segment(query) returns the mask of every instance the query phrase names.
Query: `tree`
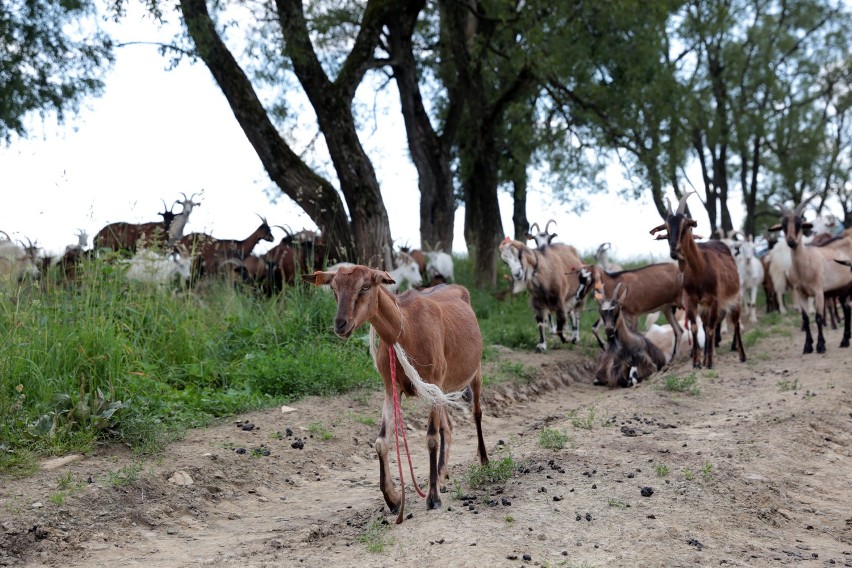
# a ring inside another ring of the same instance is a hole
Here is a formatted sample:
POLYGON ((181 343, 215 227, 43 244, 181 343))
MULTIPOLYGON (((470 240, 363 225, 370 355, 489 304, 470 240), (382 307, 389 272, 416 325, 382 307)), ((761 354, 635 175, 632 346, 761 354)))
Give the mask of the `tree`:
POLYGON ((86 0, 59 1, 51 0, 1 0, 0 5, 0 140, 9 143, 13 134, 26 137, 28 129, 24 120, 32 113, 39 113, 43 118, 53 112, 61 123, 68 112, 77 112, 85 97, 100 95, 103 89, 103 76, 112 62, 112 41, 98 28, 93 2, 86 0))

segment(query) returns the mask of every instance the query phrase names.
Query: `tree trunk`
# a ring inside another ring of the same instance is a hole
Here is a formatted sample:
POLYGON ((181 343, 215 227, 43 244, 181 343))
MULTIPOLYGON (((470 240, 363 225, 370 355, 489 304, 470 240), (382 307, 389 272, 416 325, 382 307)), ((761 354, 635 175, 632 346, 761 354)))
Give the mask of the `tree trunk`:
POLYGON ((450 163, 452 146, 464 103, 464 99, 453 85, 448 85, 449 101, 442 135, 436 132, 425 108, 419 86, 418 64, 415 58, 412 38, 418 15, 425 5, 425 0, 403 2, 403 7, 388 20, 390 58, 393 63, 393 70, 400 97, 400 102, 412 160, 418 173, 418 182, 420 193, 420 227, 421 247, 427 250, 440 250, 451 252, 453 247, 455 204, 454 181, 450 163))
POLYGON ((251 83, 217 33, 203 0, 185 0, 179 5, 190 36, 194 41, 197 53, 207 66, 228 102, 237 120, 256 152, 270 178, 285 194, 296 202, 316 224, 326 239, 328 247, 339 259, 355 258, 355 244, 343 203, 334 187, 326 180, 319 176, 300 159, 280 136, 254 91, 251 83))

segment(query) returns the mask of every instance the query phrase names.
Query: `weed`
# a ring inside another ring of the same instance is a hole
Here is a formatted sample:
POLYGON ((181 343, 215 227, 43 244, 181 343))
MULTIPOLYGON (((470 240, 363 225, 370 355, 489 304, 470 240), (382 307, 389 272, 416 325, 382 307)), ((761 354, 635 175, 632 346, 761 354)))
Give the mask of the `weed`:
POLYGON ((387 533, 390 526, 384 519, 375 519, 370 522, 363 534, 358 537, 359 542, 365 544, 368 551, 372 553, 383 553, 387 547, 394 543, 393 539, 387 533))
POLYGON ((317 437, 324 441, 331 440, 334 436, 331 432, 327 430, 322 422, 315 422, 308 425, 308 432, 313 436, 317 437))
POLYGON ((361 424, 368 426, 375 426, 377 422, 376 421, 375 417, 364 414, 358 413, 350 413, 350 417, 355 421, 361 424))
POLYGON ((472 464, 466 476, 466 479, 469 486, 475 489, 483 486, 487 484, 500 483, 512 477, 516 466, 511 456, 507 456, 499 460, 492 460, 488 464, 482 465, 472 464))
POLYGON ((694 478, 694 473, 691 469, 687 468, 683 468, 682 472, 684 477, 687 481, 692 481, 694 478))
POLYGON ((670 472, 670 468, 664 464, 657 464, 655 468, 656 473, 658 477, 663 477, 667 476, 670 472))
POLYGON ((783 379, 777 383, 780 392, 794 391, 799 389, 798 379, 794 379, 792 382, 786 379, 783 379))
POLYGON ((114 472, 110 472, 108 480, 110 484, 116 487, 123 487, 131 484, 138 480, 140 472, 143 470, 143 466, 137 462, 131 465, 125 466, 114 472))
POLYGON ((506 522, 510 524, 514 522, 515 520, 513 516, 511 515, 506 515, 505 520, 506 522))
POLYGON ((631 506, 629 504, 615 498, 610 498, 609 501, 609 507, 624 509, 628 508, 631 506))
POLYGON ((52 494, 50 498, 51 502, 58 506, 62 505, 65 499, 65 495, 63 493, 59 492, 57 493, 52 494))
POLYGON ((568 443, 570 443, 570 439, 568 435, 561 431, 554 429, 545 428, 540 431, 539 438, 539 445, 544 448, 549 449, 561 449, 568 443))
POLYGON ((758 327, 746 332, 742 336, 744 348, 748 348, 753 347, 759 340, 763 339, 769 335, 769 333, 766 329, 762 327, 758 327))
POLYGON ((63 490, 69 489, 74 483, 74 478, 72 472, 67 472, 66 474, 59 478, 57 484, 60 489, 63 490))
POLYGON ((702 476, 705 480, 709 480, 713 476, 712 472, 713 466, 708 462, 703 465, 700 471, 701 471, 702 476))
POLYGON ((703 376, 706 378, 710 379, 714 379, 719 377, 718 372, 714 370, 708 370, 703 372, 703 376))
POLYGON ((700 394, 700 390, 697 384, 697 377, 694 372, 684 377, 679 377, 672 375, 665 377, 663 387, 662 385, 663 390, 674 392, 684 392, 691 395, 696 395, 700 394))
POLYGON ((590 406, 585 417, 580 417, 577 410, 569 411, 568 416, 573 426, 579 429, 594 429, 596 414, 594 406, 590 406))

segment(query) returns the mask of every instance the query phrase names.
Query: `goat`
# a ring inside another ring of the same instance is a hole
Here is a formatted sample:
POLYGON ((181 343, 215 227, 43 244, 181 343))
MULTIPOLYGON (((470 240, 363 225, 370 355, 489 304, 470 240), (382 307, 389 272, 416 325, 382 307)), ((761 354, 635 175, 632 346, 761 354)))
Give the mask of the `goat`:
POLYGON ((556 220, 550 219, 546 224, 544 230, 539 230, 538 223, 533 223, 530 227, 531 232, 526 235, 526 240, 535 240, 537 249, 542 249, 551 244, 553 240, 558 234, 549 232, 549 227, 551 223, 556 223, 556 220))
POLYGON ((817 353, 824 353, 826 348, 823 332, 825 308, 825 296, 827 292, 839 291, 845 319, 843 336, 839 347, 848 347, 850 340, 850 309, 846 301, 848 295, 845 289, 852 283, 852 273, 841 268, 834 260, 838 258, 842 260, 852 258, 852 238, 845 235, 834 242, 820 247, 804 246, 803 241, 803 232, 811 228, 812 224, 806 221, 803 212, 806 205, 814 195, 800 203, 791 213, 786 207, 782 208, 780 223, 770 227, 770 231, 783 230, 787 244, 791 250, 792 266, 790 280, 798 294, 798 303, 802 316, 802 329, 806 332, 803 354, 812 353, 814 349, 807 304, 808 298, 814 298, 817 333, 817 353))
MULTIPOLYGON (((676 333, 672 325, 668 324, 659 325, 654 322, 650 323, 643 335, 659 348, 664 353, 672 353, 668 360, 670 362, 674 360, 678 352, 691 354, 692 344, 693 339, 691 333, 682 333, 682 329, 687 328, 687 319, 686 314, 682 309, 678 309, 675 313, 675 318, 681 331, 676 333), (679 335, 680 339, 676 340, 679 335), (679 352, 677 348, 681 348, 679 352)), ((700 316, 696 316, 696 321, 698 328, 698 342, 700 348, 704 348, 705 335, 702 322, 700 316)))
POLYGON ((764 280, 763 262, 756 257, 753 237, 749 236, 746 240, 737 242, 734 246, 735 258, 740 280, 740 292, 743 305, 747 316, 752 323, 758 322, 756 302, 758 290, 763 284, 764 280))
POLYGON ((661 369, 667 362, 666 357, 659 348, 647 338, 630 328, 622 313, 621 306, 627 295, 627 288, 619 295, 623 283, 618 283, 611 297, 607 298, 605 294, 606 286, 594 294, 600 303, 600 316, 605 328, 607 340, 606 349, 599 359, 594 384, 612 386, 619 385, 623 387, 635 386, 644 379, 661 369))
POLYGON ((740 284, 736 264, 728 247, 720 242, 696 243, 691 230, 698 223, 684 214, 687 199, 693 192, 688 192, 681 198, 676 212, 672 212, 671 205, 667 200, 668 212, 665 222, 649 231, 653 235, 665 230, 665 235, 657 235, 657 240, 668 239, 671 258, 676 260, 683 277, 683 299, 693 333, 693 367, 700 367, 698 339, 697 316, 702 316, 706 336, 703 365, 713 369, 718 328, 727 311, 734 328, 732 348, 738 350, 740 361, 745 362, 746 356, 741 336, 740 319, 740 284))
POLYGON ((400 246, 398 256, 404 253, 409 255, 418 265, 422 277, 427 275, 426 270, 427 259, 425 253, 419 249, 412 249, 407 245, 403 246, 400 246))
POLYGON ((595 254, 595 264, 608 272, 614 272, 621 271, 624 269, 620 264, 609 261, 609 251, 611 248, 611 243, 605 242, 599 246, 595 254))
POLYGON ((163 217, 163 221, 138 224, 123 222, 111 223, 102 228, 95 236, 93 240, 94 250, 108 249, 115 251, 127 251, 134 253, 139 247, 154 246, 167 243, 170 226, 175 217, 172 208, 168 208, 163 200, 164 211, 158 214, 163 217))
POLYGON ((582 264, 576 250, 573 246, 561 244, 552 244, 540 250, 527 248, 523 243, 506 237, 499 247, 501 258, 509 267, 514 282, 513 291, 517 293, 525 288, 530 291, 530 304, 534 311, 539 333, 539 342, 536 347, 536 352, 546 352, 547 345, 545 336, 546 316, 548 311, 556 312, 556 332, 563 343, 567 342, 563 334, 564 325, 569 314, 572 319, 572 342, 576 344, 579 340, 579 325, 585 297, 579 301, 575 295, 580 285, 577 270, 582 264))
POLYGON ((242 260, 248 257, 258 242, 263 239, 270 242, 274 240, 270 227, 265 219, 261 217, 262 224, 244 240, 210 238, 202 241, 200 254, 202 265, 202 272, 208 274, 215 274, 221 271, 222 264, 225 260, 232 259, 242 260))
POLYGON ((426 257, 426 279, 431 280, 438 276, 442 277, 446 282, 454 282, 454 271, 453 260, 450 254, 440 251, 427 251, 423 253, 426 257))
POLYGON ((149 249, 141 249, 130 260, 121 261, 128 267, 125 276, 127 280, 163 286, 177 282, 182 285, 186 285, 190 279, 191 259, 176 253, 162 254, 149 249))
MULTIPOLYGON (((603 286, 611 290, 622 284, 625 285, 624 298, 618 303, 631 328, 636 328, 638 316, 660 310, 664 313, 668 323, 680 339, 683 331, 674 314, 674 308, 681 305, 682 279, 678 267, 675 263, 667 262, 653 264, 635 269, 616 272, 609 272, 596 265, 582 265, 578 271, 580 285, 575 296, 577 301, 581 301, 590 289, 600 290, 603 286)), ((677 340, 669 357, 674 358, 679 342, 677 340)), ((599 319, 592 328, 596 330, 601 320, 599 319)))
POLYGON ((28 282, 37 282, 41 276, 40 264, 38 256, 38 246, 28 239, 26 245, 19 240, 17 245, 6 234, 6 239, 0 240, 0 280, 6 280, 18 285, 28 282))
MULTIPOLYGON (((790 273, 792 269, 792 261, 791 250, 785 239, 778 239, 767 255, 768 269, 767 269, 772 285, 772 290, 777 302, 779 312, 782 314, 787 314, 784 298, 785 291, 793 288, 790 281, 790 273)), ((798 300, 793 297, 793 303, 797 304, 798 300)))
POLYGON ((427 509, 438 509, 441 505, 439 490, 446 487, 452 429, 447 408, 447 404, 456 404, 463 395, 472 400, 474 420, 477 432, 477 452, 481 465, 488 463, 481 422, 482 412, 480 404, 482 340, 480 329, 470 303, 470 293, 460 285, 445 285, 420 291, 410 290, 396 296, 384 287, 395 282, 387 272, 357 265, 343 267, 335 272, 320 272, 303 276, 304 280, 315 285, 330 285, 338 304, 334 325, 335 334, 344 339, 351 337, 356 328, 367 322, 371 324, 370 348, 375 365, 384 380, 385 394, 381 423, 375 447, 379 459, 381 491, 391 512, 398 512, 397 524, 401 522, 404 509, 404 483, 400 480, 403 490, 400 496, 390 476, 388 430, 396 423, 394 401, 398 390, 409 396, 419 396, 431 403, 427 431, 427 444, 430 461, 427 509), (400 380, 397 387, 394 380, 398 376, 400 380), (397 360, 391 369, 392 357, 397 360), (378 349, 375 339, 378 334, 378 349))
POLYGON ((395 282, 389 285, 389 289, 393 291, 398 291, 399 286, 404 283, 408 283, 408 288, 412 288, 421 286, 423 281, 418 264, 412 257, 402 252, 398 257, 398 266, 389 272, 390 276, 395 282))
POLYGON ((167 244, 173 247, 184 236, 183 233, 185 227, 188 222, 189 216, 194 208, 200 206, 202 203, 191 201, 196 194, 194 193, 187 199, 185 193, 181 192, 184 201, 176 201, 182 205, 182 211, 175 215, 169 226, 167 244))

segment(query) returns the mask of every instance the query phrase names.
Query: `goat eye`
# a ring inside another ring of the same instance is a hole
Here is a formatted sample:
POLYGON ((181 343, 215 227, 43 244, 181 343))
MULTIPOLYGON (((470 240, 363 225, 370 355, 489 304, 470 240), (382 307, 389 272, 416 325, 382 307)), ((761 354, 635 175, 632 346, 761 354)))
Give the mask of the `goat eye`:
POLYGON ((365 292, 370 290, 371 286, 370 284, 364 284, 366 285, 362 286, 362 292, 365 292))

